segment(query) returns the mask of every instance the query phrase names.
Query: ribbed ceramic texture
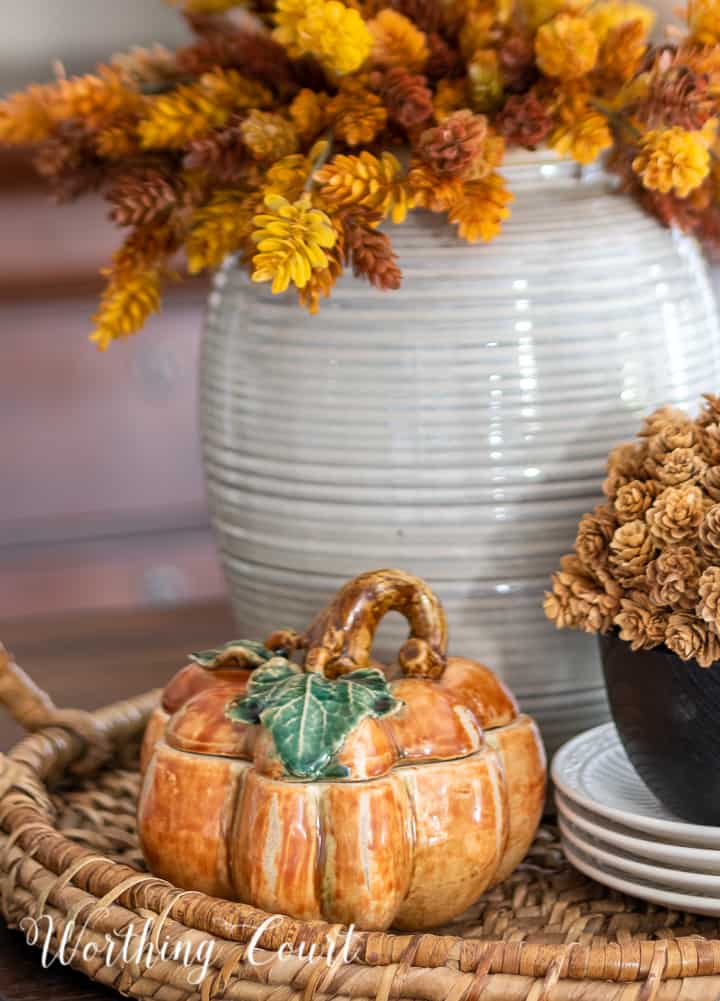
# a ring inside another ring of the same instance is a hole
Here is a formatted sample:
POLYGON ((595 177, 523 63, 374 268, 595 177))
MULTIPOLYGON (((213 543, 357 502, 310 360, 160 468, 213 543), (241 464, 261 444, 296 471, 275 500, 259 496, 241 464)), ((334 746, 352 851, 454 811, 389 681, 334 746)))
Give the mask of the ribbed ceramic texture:
POLYGON ((512 218, 492 245, 466 245, 443 219, 418 211, 390 231, 405 277, 400 291, 382 293, 351 277, 343 278, 315 318, 298 309, 293 294, 273 297, 266 286, 252 285, 231 260, 219 274, 211 298, 201 375, 202 434, 212 517, 240 632, 256 637, 276 627, 305 627, 310 616, 349 575, 391 565, 425 577, 442 598, 448 614, 453 651, 486 661, 510 683, 526 711, 537 717, 550 750, 572 734, 603 720, 607 712, 595 646, 588 636, 555 632, 541 613, 542 593, 560 556, 571 548, 578 517, 597 503, 608 448, 636 433, 641 415, 662 402, 694 407, 701 391, 718 388, 718 330, 705 267, 694 243, 661 227, 627 198, 610 193, 607 178, 597 170, 580 177, 576 167, 544 152, 511 156, 503 170, 515 195, 512 218))

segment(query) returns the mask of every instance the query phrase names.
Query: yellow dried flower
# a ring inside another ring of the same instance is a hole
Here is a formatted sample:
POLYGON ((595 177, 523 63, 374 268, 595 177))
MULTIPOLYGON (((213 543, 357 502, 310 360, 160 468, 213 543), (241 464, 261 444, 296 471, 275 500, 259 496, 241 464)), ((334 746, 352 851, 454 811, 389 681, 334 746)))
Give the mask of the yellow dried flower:
POLYGON ((650 8, 633 0, 603 0, 591 6, 586 15, 592 29, 600 42, 604 41, 610 31, 630 22, 639 20, 646 35, 650 32, 655 20, 655 12, 650 8))
POLYGON ((606 117, 595 109, 589 106, 587 93, 583 88, 571 86, 559 94, 555 107, 557 124, 549 138, 548 143, 561 156, 569 156, 582 164, 590 164, 603 150, 612 146, 612 135, 606 117))
POLYGON ((598 40, 587 18, 580 16, 562 13, 540 27, 535 38, 535 50, 538 67, 547 76, 565 80, 574 79, 588 74, 594 68, 598 54, 598 40))
POLYGON ((370 143, 385 126, 387 119, 387 112, 382 101, 377 95, 360 84, 350 86, 342 87, 337 95, 329 102, 328 111, 333 122, 334 134, 341 140, 352 146, 370 143))
POLYGON ((214 193, 208 203, 196 211, 193 217, 185 248, 189 272, 193 274, 219 266, 227 255, 249 245, 253 218, 263 202, 260 193, 235 190, 219 190, 214 193))
POLYGON ((293 125, 280 114, 252 109, 241 124, 240 129, 243 141, 254 159, 259 160, 276 160, 295 153, 298 147, 298 138, 293 125))
POLYGON ((486 9, 468 13, 459 35, 460 50, 465 60, 469 63, 477 51, 486 47, 491 43, 492 39, 491 33, 495 23, 495 15, 494 11, 486 9))
POLYGON ((271 94, 264 86, 243 76, 235 70, 222 70, 218 69, 202 75, 197 83, 181 86, 172 92, 152 99, 146 116, 138 128, 144 148, 180 148, 192 139, 224 124, 233 112, 266 106, 271 103, 271 94))
POLYGON ((476 53, 468 68, 468 88, 472 110, 477 112, 490 113, 496 110, 502 104, 504 91, 503 80, 499 65, 497 52, 493 49, 486 49, 476 53))
POLYGON ((319 310, 320 298, 329 298, 331 291, 344 269, 341 228, 335 223, 336 241, 335 246, 326 251, 328 262, 326 267, 313 270, 307 283, 303 288, 298 290, 298 299, 300 303, 311 315, 315 315, 319 310))
POLYGON ((315 138, 326 126, 328 118, 327 107, 328 95, 304 87, 295 97, 289 107, 290 116, 297 131, 305 141, 315 138))
POLYGON ((633 169, 640 176, 645 187, 665 193, 672 191, 683 199, 704 181, 710 170, 710 156, 705 136, 700 131, 690 132, 676 125, 666 129, 648 131, 640 140, 640 152, 633 162, 633 169))
POLYGON ((703 45, 714 46, 720 39, 720 0, 688 0, 687 13, 687 18, 690 34, 693 40, 703 45))
POLYGON ((342 75, 356 71, 366 60, 372 47, 372 37, 368 28, 358 11, 346 6, 338 0, 278 0, 275 13, 276 30, 273 35, 279 43, 285 46, 291 56, 295 58, 310 53, 329 71, 342 75))
POLYGON ((366 150, 358 155, 337 155, 315 173, 315 179, 321 187, 321 197, 330 206, 345 208, 352 206, 362 206, 384 217, 389 215, 393 222, 398 223, 403 221, 407 213, 409 199, 407 187, 402 175, 402 168, 395 156, 384 151, 379 159, 366 150))
POLYGON ((19 145, 41 142, 52 134, 54 123, 51 111, 51 105, 54 89, 48 86, 32 85, 24 91, 12 94, 0 104, 0 143, 19 145))
POLYGON ((300 290, 307 285, 313 270, 328 267, 328 258, 324 251, 333 247, 336 241, 336 232, 331 221, 324 212, 312 207, 310 197, 306 192, 294 205, 281 195, 267 195, 264 200, 267 212, 258 214, 253 221, 255 228, 252 238, 257 247, 258 252, 253 258, 252 280, 256 282, 272 281, 272 293, 284 292, 291 282, 300 290))
POLYGON ((418 160, 413 160, 408 171, 408 183, 413 207, 425 208, 433 212, 439 212, 446 211, 462 197, 463 185, 459 177, 441 177, 427 164, 418 160))
POLYGON ((581 14, 589 7, 590 0, 522 0, 521 5, 525 19, 531 29, 535 30, 560 13, 581 14))
POLYGON ((151 314, 160 309, 162 272, 158 269, 148 269, 136 274, 121 276, 110 282, 102 297, 99 309, 93 319, 95 328, 89 339, 97 344, 99 350, 104 351, 115 340, 126 338, 138 332, 144 325, 151 314))
POLYGON ((429 53, 425 34, 419 29, 405 16, 390 8, 385 8, 368 24, 373 37, 372 58, 376 64, 386 67, 400 66, 417 73, 423 69, 427 61, 429 53))
POLYGON ((443 79, 438 82, 435 96, 433 101, 434 115, 435 119, 438 123, 443 121, 456 110, 468 108, 470 102, 466 77, 456 79, 443 79))
POLYGON ((513 196, 507 188, 501 174, 492 173, 483 179, 467 181, 463 184, 461 197, 451 205, 448 215, 450 221, 458 226, 458 235, 469 242, 489 241, 499 234, 503 221, 510 216, 510 210, 507 206, 513 200, 513 196))

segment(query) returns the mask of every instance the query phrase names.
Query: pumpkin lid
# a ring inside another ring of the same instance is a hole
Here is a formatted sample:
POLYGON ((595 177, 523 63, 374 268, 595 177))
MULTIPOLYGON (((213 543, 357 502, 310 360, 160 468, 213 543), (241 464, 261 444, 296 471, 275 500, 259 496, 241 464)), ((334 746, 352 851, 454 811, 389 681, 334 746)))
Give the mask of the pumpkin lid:
POLYGON ((459 758, 472 754, 484 744, 484 729, 506 725, 517 716, 517 706, 511 694, 489 669, 473 661, 445 655, 445 620, 438 600, 422 582, 398 571, 382 571, 356 579, 344 588, 327 611, 312 626, 304 640, 307 651, 304 668, 256 643, 251 646, 259 664, 253 672, 236 668, 233 673, 217 655, 205 660, 210 669, 202 680, 190 673, 174 683, 175 694, 195 690, 171 719, 166 732, 167 743, 181 750, 252 760, 259 771, 272 776, 305 779, 332 778, 358 780, 385 774, 398 765, 459 758), (370 646, 376 625, 384 613, 393 608, 403 611, 411 622, 411 636, 400 651, 399 662, 405 676, 390 682, 370 658, 370 646))

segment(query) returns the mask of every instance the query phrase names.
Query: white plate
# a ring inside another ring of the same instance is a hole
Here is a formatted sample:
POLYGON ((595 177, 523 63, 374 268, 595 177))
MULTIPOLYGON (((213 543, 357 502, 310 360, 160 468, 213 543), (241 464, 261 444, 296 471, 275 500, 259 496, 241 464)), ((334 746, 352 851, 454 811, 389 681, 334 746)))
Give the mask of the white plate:
POLYGON ((575 827, 591 839, 596 838, 614 849, 669 866, 701 874, 714 874, 720 876, 720 851, 706 850, 665 843, 659 840, 651 840, 649 836, 642 838, 629 829, 600 816, 595 816, 556 791, 556 801, 559 815, 568 819, 575 827))
POLYGON ((631 879, 614 869, 600 865, 588 852, 574 849, 566 840, 563 845, 566 856, 573 866, 596 881, 613 889, 671 909, 688 911, 712 917, 720 917, 720 900, 662 889, 647 882, 631 879))
POLYGON ((572 739, 557 752, 552 766, 552 777, 555 785, 570 801, 632 829, 648 832, 672 844, 705 848, 720 848, 720 828, 693 824, 681 820, 665 808, 647 788, 630 763, 621 744, 614 725, 610 723, 589 730, 572 739))
POLYGON ((652 865, 630 856, 618 854, 612 847, 596 839, 590 839, 563 816, 558 819, 564 845, 586 853, 590 856, 603 868, 612 869, 632 879, 638 879, 651 885, 660 890, 670 890, 688 894, 695 894, 720 901, 720 877, 652 865))

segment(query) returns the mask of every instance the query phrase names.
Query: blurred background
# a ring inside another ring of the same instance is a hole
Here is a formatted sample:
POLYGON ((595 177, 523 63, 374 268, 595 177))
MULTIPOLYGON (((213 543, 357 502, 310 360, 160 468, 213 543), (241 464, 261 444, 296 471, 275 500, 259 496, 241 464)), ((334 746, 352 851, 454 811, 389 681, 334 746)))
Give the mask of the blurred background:
MULTIPOLYGON (((166 305, 141 336, 102 355, 86 340, 101 283, 98 270, 118 243, 100 197, 57 208, 19 155, 0 152, 0 618, 6 619, 92 608, 150 606, 205 599, 222 593, 222 582, 208 527, 195 419, 196 361, 207 285, 198 281, 169 291, 166 305)), ((189 38, 177 11, 157 0, 0 0, 0 90, 4 95, 34 80, 49 80, 55 59, 60 59, 69 74, 84 72, 116 50, 157 42, 175 46, 189 38)))

